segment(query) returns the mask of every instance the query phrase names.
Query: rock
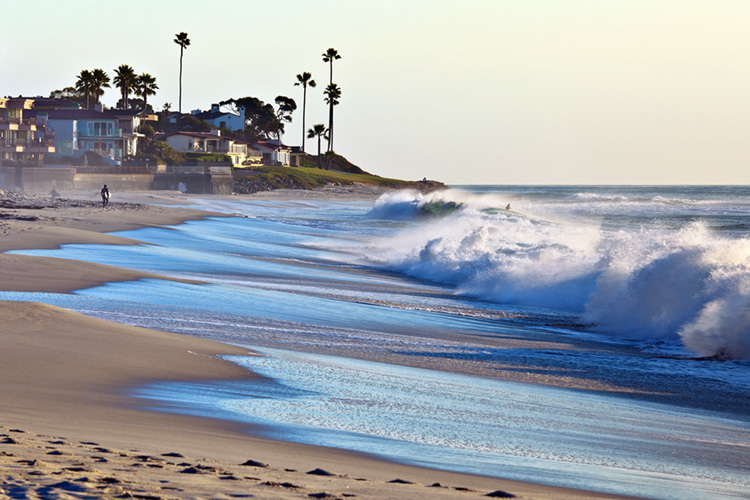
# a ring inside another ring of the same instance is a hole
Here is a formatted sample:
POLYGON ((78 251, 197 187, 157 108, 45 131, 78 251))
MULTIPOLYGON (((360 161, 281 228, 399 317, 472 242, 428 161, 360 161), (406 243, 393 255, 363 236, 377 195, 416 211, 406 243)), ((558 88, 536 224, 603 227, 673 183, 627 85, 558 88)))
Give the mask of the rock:
POLYGON ((501 490, 496 490, 496 491, 489 493, 485 496, 489 497, 500 498, 515 498, 515 495, 505 492, 501 490))
POLYGON ((247 461, 239 465, 245 466, 258 467, 265 468, 269 468, 269 465, 264 463, 252 460, 247 460, 247 461))
POLYGON ((319 468, 315 469, 307 472, 306 474, 310 475, 327 476, 335 476, 335 474, 319 468))

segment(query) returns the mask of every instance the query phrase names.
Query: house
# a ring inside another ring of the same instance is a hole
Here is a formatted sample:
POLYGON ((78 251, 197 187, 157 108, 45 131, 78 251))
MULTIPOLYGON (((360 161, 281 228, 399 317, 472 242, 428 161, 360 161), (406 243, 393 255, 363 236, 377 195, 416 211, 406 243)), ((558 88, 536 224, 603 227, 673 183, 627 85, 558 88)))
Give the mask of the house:
POLYGON ((158 134, 154 139, 165 141, 169 146, 177 151, 184 153, 194 153, 223 154, 229 156, 233 165, 242 165, 256 158, 261 158, 261 153, 248 148, 248 143, 245 141, 226 136, 222 136, 220 130, 212 130, 211 133, 189 132, 184 131, 164 134, 158 134))
POLYGON ((122 131, 124 142, 124 157, 137 155, 138 140, 146 136, 139 132, 141 126, 150 122, 158 122, 158 115, 149 113, 139 110, 127 109, 129 110, 113 109, 108 109, 106 113, 115 116, 118 120, 118 126, 122 131))
POLYGON ((124 157, 134 153, 137 137, 132 134, 123 134, 118 117, 111 114, 95 110, 73 109, 55 109, 38 112, 37 119, 46 117, 47 123, 54 131, 55 156, 66 156, 79 157, 87 151, 96 151, 109 160, 112 165, 120 165, 124 157))
POLYGON ((291 152, 292 149, 288 146, 282 144, 278 141, 273 140, 269 141, 260 141, 252 145, 252 148, 263 153, 263 163, 267 165, 290 166, 291 152))
POLYGON ((33 115, 32 109, 34 101, 26 98, 0 98, 0 166, 4 161, 23 162, 33 162, 41 165, 46 154, 54 153, 55 149, 52 143, 51 132, 47 128, 45 122, 39 123, 33 115))
POLYGON ((196 118, 207 122, 217 129, 223 128, 231 131, 244 130, 245 126, 244 107, 239 107, 239 114, 223 111, 220 110, 220 104, 211 104, 211 111, 192 110, 191 115, 196 118))

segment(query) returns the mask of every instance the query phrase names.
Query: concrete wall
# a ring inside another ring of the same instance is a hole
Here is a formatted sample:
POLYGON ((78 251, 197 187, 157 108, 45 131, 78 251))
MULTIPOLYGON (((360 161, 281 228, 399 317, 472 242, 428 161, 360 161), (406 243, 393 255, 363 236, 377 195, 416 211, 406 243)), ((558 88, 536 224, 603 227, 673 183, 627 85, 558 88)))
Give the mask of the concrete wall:
POLYGON ((75 189, 82 190, 92 190, 98 192, 105 183, 111 191, 142 191, 152 189, 154 181, 154 175, 149 174, 75 174, 75 189))
POLYGON ((54 187, 57 191, 76 190, 91 190, 97 194, 105 183, 111 191, 181 190, 185 192, 199 194, 231 194, 233 187, 233 177, 224 173, 209 173, 211 169, 206 169, 206 173, 186 173, 148 174, 76 173, 75 167, 50 168, 40 167, 1 167, 0 172, 0 189, 13 190, 22 190, 27 192, 48 194, 54 187))
POLYGON ((74 178, 76 169, 67 167, 59 168, 31 167, 3 167, 0 172, 0 188, 40 193, 48 193, 54 188, 57 190, 68 190, 75 189, 75 185, 74 178))
POLYGON ((157 190, 178 190, 189 193, 202 194, 231 194, 233 186, 233 179, 231 175, 217 175, 168 173, 155 175, 152 189, 157 190))

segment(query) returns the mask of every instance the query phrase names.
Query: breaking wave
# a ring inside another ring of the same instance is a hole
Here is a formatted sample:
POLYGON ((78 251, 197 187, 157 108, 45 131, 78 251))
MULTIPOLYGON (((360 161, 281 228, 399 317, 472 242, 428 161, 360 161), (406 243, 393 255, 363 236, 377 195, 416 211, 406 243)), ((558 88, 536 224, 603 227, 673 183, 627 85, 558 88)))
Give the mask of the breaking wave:
POLYGON ((626 229, 607 230, 596 224, 562 221, 504 209, 506 200, 495 194, 473 195, 467 193, 445 192, 426 195, 402 192, 381 197, 371 215, 380 218, 407 219, 414 216, 423 204, 445 199, 460 203, 462 208, 444 217, 428 219, 403 229, 396 237, 380 240, 367 249, 366 256, 369 262, 427 280, 455 285, 459 293, 500 303, 561 309, 578 314, 593 330, 631 339, 678 339, 689 349, 703 356, 716 356, 734 359, 750 359, 750 240, 719 235, 699 222, 693 222, 676 229, 631 226, 626 229))

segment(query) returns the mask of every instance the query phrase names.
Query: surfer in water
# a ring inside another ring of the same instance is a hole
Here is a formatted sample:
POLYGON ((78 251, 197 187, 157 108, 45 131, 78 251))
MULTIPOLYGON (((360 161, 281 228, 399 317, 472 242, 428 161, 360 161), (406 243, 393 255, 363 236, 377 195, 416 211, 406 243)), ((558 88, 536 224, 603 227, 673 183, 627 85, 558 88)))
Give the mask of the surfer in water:
POLYGON ((101 194, 103 206, 104 209, 108 204, 110 193, 108 189, 106 183, 101 190, 101 194))

